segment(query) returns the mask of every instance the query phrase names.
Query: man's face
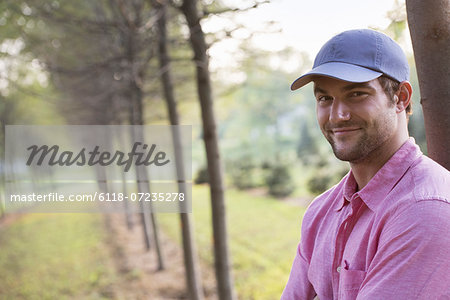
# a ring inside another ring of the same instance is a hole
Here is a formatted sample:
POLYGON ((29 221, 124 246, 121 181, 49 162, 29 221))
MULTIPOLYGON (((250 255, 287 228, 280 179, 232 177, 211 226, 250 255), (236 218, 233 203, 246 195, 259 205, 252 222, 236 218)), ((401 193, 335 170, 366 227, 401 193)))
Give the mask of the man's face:
POLYGON ((385 93, 377 79, 362 83, 353 83, 326 77, 319 77, 314 80, 314 91, 317 102, 316 111, 319 125, 324 135, 331 145, 334 153, 338 159, 355 163, 362 161, 370 157, 375 158, 385 150, 389 148, 389 141, 397 130, 397 116, 395 106, 385 93))

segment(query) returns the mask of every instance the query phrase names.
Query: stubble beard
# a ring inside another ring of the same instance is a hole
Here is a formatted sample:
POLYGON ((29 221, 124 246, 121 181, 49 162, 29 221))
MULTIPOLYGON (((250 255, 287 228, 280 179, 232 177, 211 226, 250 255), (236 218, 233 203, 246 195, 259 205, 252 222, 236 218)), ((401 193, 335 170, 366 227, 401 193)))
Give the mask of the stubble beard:
POLYGON ((361 124, 349 124, 361 128, 358 137, 350 137, 354 141, 336 141, 333 133, 328 130, 324 130, 324 134, 331 146, 334 154, 339 160, 346 161, 353 163, 357 163, 368 159, 372 156, 376 155, 377 150, 391 138, 395 129, 394 118, 392 114, 387 113, 382 115, 371 124, 365 122, 361 124), (372 128, 372 134, 370 132, 372 128))

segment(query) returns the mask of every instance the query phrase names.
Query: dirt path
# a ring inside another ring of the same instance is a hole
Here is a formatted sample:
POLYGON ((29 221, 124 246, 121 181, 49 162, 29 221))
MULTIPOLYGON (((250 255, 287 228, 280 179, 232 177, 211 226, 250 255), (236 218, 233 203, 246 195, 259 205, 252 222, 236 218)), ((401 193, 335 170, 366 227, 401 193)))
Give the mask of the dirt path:
POLYGON ((6 227, 27 215, 23 213, 16 213, 14 214, 4 214, 0 219, 0 228, 6 227))
MULTIPOLYGON (((138 221, 138 215, 133 216, 135 224, 131 231, 127 229, 125 221, 125 215, 119 214, 112 214, 107 216, 107 225, 110 230, 109 243, 112 248, 112 255, 118 276, 113 288, 114 299, 148 299, 155 300, 178 299, 188 299, 185 284, 185 276, 183 264, 183 259, 181 247, 161 232, 162 250, 164 254, 166 269, 162 271, 157 271, 157 261, 156 252, 153 248, 147 252, 144 246, 142 229, 138 221)), ((210 266, 206 266, 202 263, 201 270, 205 295, 205 299, 212 300, 217 299, 215 288, 215 282, 213 270, 210 266)))

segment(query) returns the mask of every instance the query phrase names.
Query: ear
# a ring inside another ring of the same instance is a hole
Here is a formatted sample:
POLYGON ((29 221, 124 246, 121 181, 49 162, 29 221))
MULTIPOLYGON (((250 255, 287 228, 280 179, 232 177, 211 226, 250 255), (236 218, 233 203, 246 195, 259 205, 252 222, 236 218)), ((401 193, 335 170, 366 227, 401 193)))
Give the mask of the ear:
POLYGON ((394 97, 396 108, 397 113, 399 113, 405 110, 410 103, 412 94, 412 88, 411 84, 407 81, 404 81, 400 83, 398 91, 395 93, 394 97))

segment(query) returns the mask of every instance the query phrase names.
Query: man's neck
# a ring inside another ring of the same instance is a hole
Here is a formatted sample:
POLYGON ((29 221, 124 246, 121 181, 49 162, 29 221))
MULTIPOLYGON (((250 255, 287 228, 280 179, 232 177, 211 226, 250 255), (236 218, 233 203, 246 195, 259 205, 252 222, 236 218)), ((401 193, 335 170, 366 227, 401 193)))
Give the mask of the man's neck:
POLYGON ((391 139, 385 142, 385 147, 381 147, 375 150, 362 160, 355 162, 350 162, 351 169, 358 186, 358 191, 365 187, 368 183, 375 175, 384 165, 397 151, 404 143, 408 138, 408 136, 399 138, 391 139))

